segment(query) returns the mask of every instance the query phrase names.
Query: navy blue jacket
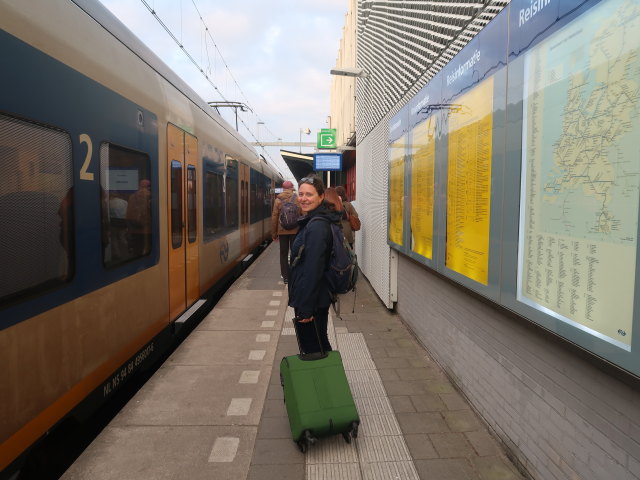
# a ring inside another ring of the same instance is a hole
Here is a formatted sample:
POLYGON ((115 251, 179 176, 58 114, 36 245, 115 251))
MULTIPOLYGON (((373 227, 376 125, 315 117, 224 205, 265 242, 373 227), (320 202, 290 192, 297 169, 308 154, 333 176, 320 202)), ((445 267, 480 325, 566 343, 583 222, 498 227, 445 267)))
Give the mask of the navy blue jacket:
POLYGON ((332 299, 324 274, 329 264, 333 240, 330 224, 326 221, 318 220, 309 223, 312 218, 318 216, 323 216, 327 218, 333 223, 340 225, 341 213, 328 209, 323 203, 317 208, 310 212, 306 216, 299 220, 300 229, 291 248, 289 280, 289 306, 293 307, 301 318, 310 318, 318 308, 326 308, 330 306, 332 299))

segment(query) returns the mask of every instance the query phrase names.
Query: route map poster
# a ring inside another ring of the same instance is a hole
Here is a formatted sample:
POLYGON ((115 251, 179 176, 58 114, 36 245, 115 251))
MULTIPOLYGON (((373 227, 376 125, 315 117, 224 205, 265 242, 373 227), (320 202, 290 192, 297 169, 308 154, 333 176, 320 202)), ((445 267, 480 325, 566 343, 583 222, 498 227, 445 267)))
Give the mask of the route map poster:
POLYGON ((448 150, 447 213, 446 251, 445 262, 446 267, 482 284, 488 285, 488 275, 490 216, 491 168, 492 142, 493 78, 489 78, 467 93, 457 98, 450 108, 449 119, 448 150))
POLYGON ((389 149, 390 183, 389 199, 390 205, 389 240, 394 243, 401 246, 403 245, 403 223, 404 201, 404 150, 406 141, 404 135, 390 145, 389 149))
POLYGON ((521 199, 518 263, 518 300, 624 349, 630 351, 635 281, 640 183, 640 34, 640 5, 637 1, 610 0, 602 2, 534 47, 525 56, 524 69, 521 199))
POLYGON ((432 259, 433 241, 434 195, 435 142, 435 129, 436 121, 433 116, 418 124, 412 131, 412 146, 413 150, 411 166, 411 219, 412 251, 428 259, 432 259))

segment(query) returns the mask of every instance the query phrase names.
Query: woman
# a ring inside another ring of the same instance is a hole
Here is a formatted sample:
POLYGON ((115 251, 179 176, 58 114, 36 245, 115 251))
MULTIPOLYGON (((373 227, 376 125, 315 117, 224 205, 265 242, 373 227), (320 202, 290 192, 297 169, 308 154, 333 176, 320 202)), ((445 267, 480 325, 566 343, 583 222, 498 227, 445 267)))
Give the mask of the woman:
POLYGON ((329 262, 333 239, 330 223, 340 224, 341 208, 335 206, 340 200, 334 190, 325 191, 325 187, 321 179, 313 175, 299 180, 298 199, 304 217, 299 220, 300 229, 291 249, 291 261, 289 275, 289 305, 294 308, 295 316, 299 319, 298 336, 303 354, 321 351, 313 321, 317 327, 323 351, 332 351, 327 335, 328 313, 332 298, 324 274, 329 262))
POLYGON ((343 232, 346 239, 350 246, 353 248, 354 238, 354 231, 351 225, 350 217, 358 218, 358 214, 354 206, 347 200, 345 188, 341 186, 336 187, 337 195, 339 195, 343 205, 344 209, 341 222, 343 228, 343 232))

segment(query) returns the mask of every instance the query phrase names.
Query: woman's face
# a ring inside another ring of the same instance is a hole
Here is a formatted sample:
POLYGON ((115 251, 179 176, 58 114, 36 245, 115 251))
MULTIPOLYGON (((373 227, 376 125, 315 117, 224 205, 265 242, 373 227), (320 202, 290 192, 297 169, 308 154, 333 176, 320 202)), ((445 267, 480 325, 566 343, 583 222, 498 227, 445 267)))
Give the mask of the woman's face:
POLYGON ((321 204, 324 199, 324 195, 318 195, 318 193, 314 186, 307 183, 304 183, 299 186, 299 191, 298 196, 302 212, 305 214, 317 208, 321 204))

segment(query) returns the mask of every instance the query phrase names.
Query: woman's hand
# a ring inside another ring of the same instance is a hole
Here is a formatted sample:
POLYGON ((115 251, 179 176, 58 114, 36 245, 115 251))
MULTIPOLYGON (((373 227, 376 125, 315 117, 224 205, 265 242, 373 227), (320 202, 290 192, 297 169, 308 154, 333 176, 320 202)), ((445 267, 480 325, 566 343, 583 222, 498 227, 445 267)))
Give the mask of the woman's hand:
POLYGON ((299 323, 309 323, 313 321, 314 319, 314 317, 312 316, 309 318, 298 319, 299 323))

